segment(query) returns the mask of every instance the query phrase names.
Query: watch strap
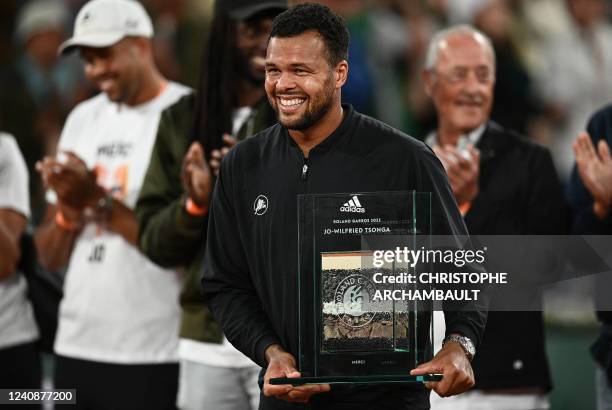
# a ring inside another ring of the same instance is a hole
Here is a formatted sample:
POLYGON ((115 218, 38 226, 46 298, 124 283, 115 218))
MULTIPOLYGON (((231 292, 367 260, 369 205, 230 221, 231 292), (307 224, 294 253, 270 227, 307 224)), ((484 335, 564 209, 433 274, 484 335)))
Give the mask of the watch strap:
POLYGON ((476 351, 474 344, 468 337, 463 336, 455 334, 450 334, 443 339, 442 346, 443 346, 448 342, 457 342, 461 347, 464 351, 469 361, 472 361, 475 355, 476 351))

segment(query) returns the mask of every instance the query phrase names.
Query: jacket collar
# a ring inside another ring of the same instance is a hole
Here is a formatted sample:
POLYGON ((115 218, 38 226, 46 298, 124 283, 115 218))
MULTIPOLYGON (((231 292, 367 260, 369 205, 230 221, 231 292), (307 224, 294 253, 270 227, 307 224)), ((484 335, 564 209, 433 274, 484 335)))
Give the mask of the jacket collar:
POLYGON ((489 161, 493 159, 500 154, 508 150, 512 143, 512 138, 508 135, 508 131, 495 122, 493 121, 488 121, 482 137, 476 146, 480 150, 481 156, 481 163, 489 161))
MULTIPOLYGON (((469 144, 476 146, 480 142, 481 138, 487 127, 487 123, 485 122, 475 129, 459 137, 458 144, 456 145, 465 147, 469 144)), ((437 144, 437 131, 433 131, 426 136, 425 142, 430 148, 437 144)))
MULTIPOLYGON (((481 153, 480 162, 486 162, 494 158, 499 154, 507 150, 511 144, 511 140, 508 135, 508 131, 493 121, 489 120, 473 131, 461 137, 460 142, 462 138, 467 143, 472 143, 481 153)), ((437 142, 437 135, 435 130, 426 136, 425 143, 432 148, 437 142)))

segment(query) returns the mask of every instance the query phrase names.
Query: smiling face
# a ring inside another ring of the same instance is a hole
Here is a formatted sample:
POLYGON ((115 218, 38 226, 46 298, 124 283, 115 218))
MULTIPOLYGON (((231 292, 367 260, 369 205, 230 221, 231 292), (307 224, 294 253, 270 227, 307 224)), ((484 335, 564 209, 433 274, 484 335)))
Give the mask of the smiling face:
POLYGON ((487 120, 490 114, 493 98, 493 89, 495 81, 495 70, 492 52, 483 41, 470 34, 459 33, 450 36, 443 40, 438 51, 438 61, 433 70, 425 72, 424 79, 426 88, 433 101, 438 113, 439 131, 448 134, 465 134, 477 128, 487 120))
POLYGON ((263 16, 258 18, 250 20, 238 22, 236 25, 236 37, 237 65, 243 76, 247 79, 256 84, 262 84, 265 78, 265 70, 266 48, 272 25, 272 16, 263 16))
POLYGON ((141 88, 143 58, 139 51, 136 39, 126 38, 111 46, 101 48, 81 47, 80 52, 85 64, 84 68, 86 77, 113 102, 130 104, 137 96, 141 88))
POLYGON ((307 31, 299 35, 285 38, 274 37, 270 39, 267 51, 265 88, 270 104, 277 113, 279 122, 290 130, 307 130, 323 120, 333 107, 340 102, 340 89, 346 80, 348 69, 346 61, 342 61, 332 68, 328 61, 328 53, 323 39, 316 31, 307 31))

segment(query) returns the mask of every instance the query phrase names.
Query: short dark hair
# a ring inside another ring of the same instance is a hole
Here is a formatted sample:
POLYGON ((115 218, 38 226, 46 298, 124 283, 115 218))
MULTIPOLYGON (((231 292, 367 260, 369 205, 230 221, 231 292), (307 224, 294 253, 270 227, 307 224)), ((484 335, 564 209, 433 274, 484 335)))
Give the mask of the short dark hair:
POLYGON ((328 55, 328 61, 332 67, 336 65, 341 61, 348 59, 349 33, 346 23, 342 17, 331 11, 328 7, 321 4, 311 3, 304 3, 288 9, 274 18, 270 37, 286 38, 297 36, 308 31, 316 31, 322 38, 326 46, 328 55))

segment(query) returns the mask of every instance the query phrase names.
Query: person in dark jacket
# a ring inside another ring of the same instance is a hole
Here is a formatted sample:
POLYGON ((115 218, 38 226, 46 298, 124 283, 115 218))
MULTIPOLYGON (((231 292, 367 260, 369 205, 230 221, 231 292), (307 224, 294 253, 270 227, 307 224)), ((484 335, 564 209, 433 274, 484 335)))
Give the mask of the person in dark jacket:
POLYGON ((232 145, 273 124, 276 119, 266 99, 263 84, 265 51, 273 17, 286 8, 286 0, 220 0, 215 3, 215 10, 203 63, 200 88, 197 95, 190 93, 162 114, 155 146, 136 208, 136 215, 140 224, 139 247, 153 261, 163 267, 185 267, 180 299, 182 310, 179 347, 180 373, 178 407, 184 410, 256 409, 259 401, 257 378, 259 367, 228 343, 203 300, 198 284, 207 228, 207 202, 212 190, 209 170, 204 164, 205 149, 214 172, 222 155, 227 149, 223 144, 232 145))
MULTIPOLYGON (((443 163, 466 224, 471 235, 515 235, 562 234, 565 218, 563 195, 550 154, 546 149, 489 120, 495 81, 495 56, 490 41, 484 34, 469 26, 454 26, 436 34, 431 42, 423 75, 427 92, 432 99, 438 113, 438 128, 426 140, 443 163)), ((545 351, 542 313, 530 311, 518 312, 501 312, 503 306, 494 304, 492 296, 491 306, 482 344, 473 362, 476 380, 475 390, 451 400, 433 401, 432 409, 459 408, 497 409, 501 408, 540 409, 548 408, 547 392, 551 389, 551 380, 545 351)), ((541 302, 539 290, 533 289, 534 297, 541 302)))
MULTIPOLYGON (((443 235, 467 235, 440 162, 424 144, 378 121, 358 113, 350 106, 341 104, 341 90, 348 76, 347 50, 349 37, 345 22, 325 6, 306 3, 290 9, 275 18, 268 46, 266 62, 266 90, 269 101, 277 113, 279 123, 234 147, 223 160, 210 208, 208 237, 202 288, 212 311, 231 343, 263 367, 263 394, 260 409, 282 409, 303 408, 301 402, 314 409, 429 409, 429 392, 421 385, 366 386, 330 389, 330 385, 276 386, 269 384, 270 377, 299 377, 295 359, 298 351, 297 269, 298 259, 298 229, 297 200, 299 194, 313 193, 404 191, 430 192, 432 197, 432 233, 443 235)), ((420 364, 411 374, 443 373, 443 381, 427 384, 441 395, 459 394, 474 384, 466 346, 459 341, 448 341, 430 362, 420 364)), ((478 345, 486 320, 486 300, 467 302, 459 309, 445 309, 448 334, 463 337, 478 345)))
MULTIPOLYGON (((612 105, 608 105, 595 113, 588 123, 587 130, 579 135, 573 146, 576 161, 567 190, 567 197, 572 213, 572 231, 577 234, 598 235, 612 235, 612 159, 609 148, 612 143, 612 105)), ((591 348, 591 352, 597 364, 596 374, 597 404, 599 410, 612 408, 612 313, 609 308, 610 291, 612 284, 609 272, 604 276, 599 274, 597 281, 596 305, 599 309, 597 316, 601 323, 600 335, 591 348)))

